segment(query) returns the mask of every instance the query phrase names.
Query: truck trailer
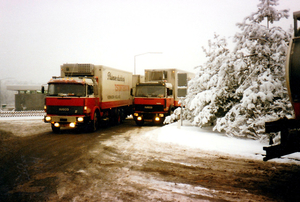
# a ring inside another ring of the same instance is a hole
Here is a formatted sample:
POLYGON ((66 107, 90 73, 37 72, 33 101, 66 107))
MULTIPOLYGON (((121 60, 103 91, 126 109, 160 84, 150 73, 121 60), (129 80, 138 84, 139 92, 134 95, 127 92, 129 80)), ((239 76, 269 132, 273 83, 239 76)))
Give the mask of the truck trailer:
POLYGON ((46 116, 44 117, 44 121, 51 124, 53 132, 59 132, 61 127, 87 129, 90 131, 96 131, 103 122, 112 121, 116 123, 121 123, 128 115, 132 113, 132 96, 129 94, 132 87, 132 73, 101 65, 85 64, 63 64, 61 67, 61 77, 53 77, 48 83, 48 88, 47 95, 45 99, 45 107, 46 116))
POLYGON ((137 125, 143 125, 145 121, 150 122, 161 124, 164 122, 165 117, 171 114, 174 109, 180 106, 179 102, 181 98, 185 97, 187 93, 188 83, 189 80, 194 77, 194 74, 186 71, 175 69, 146 69, 144 78, 145 82, 137 83, 133 93, 134 97, 133 106, 134 113, 133 114, 134 119, 137 125))

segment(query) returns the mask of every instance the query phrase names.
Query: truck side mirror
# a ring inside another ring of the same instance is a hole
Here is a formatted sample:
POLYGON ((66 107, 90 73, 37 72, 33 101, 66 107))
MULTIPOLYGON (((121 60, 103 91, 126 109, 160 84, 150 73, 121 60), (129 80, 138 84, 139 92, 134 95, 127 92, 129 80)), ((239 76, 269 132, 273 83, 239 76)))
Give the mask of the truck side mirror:
POLYGON ((43 85, 41 88, 42 95, 43 94, 45 93, 45 89, 43 85))

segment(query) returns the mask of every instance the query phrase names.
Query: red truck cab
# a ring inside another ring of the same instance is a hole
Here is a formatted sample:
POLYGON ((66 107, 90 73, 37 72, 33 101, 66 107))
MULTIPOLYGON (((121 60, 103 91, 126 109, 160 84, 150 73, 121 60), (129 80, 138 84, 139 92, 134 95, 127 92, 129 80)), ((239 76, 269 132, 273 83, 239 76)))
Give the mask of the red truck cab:
POLYGON ((175 69, 145 69, 145 76, 133 75, 138 78, 132 81, 136 81, 133 85, 134 106, 134 110, 133 115, 134 119, 138 125, 142 125, 146 121, 151 121, 155 123, 163 123, 166 116, 170 114, 175 108, 180 106, 180 100, 184 98, 187 94, 188 82, 190 79, 194 77, 194 74, 183 70, 175 69))
POLYGON ((166 116, 170 114, 171 110, 173 109, 174 101, 172 86, 170 83, 162 82, 147 82, 145 83, 141 83, 136 85, 135 96, 133 105, 134 111, 133 115, 135 122, 139 125, 143 125, 145 121, 150 122, 162 124, 166 116))
POLYGON ((48 92, 47 96, 45 100, 45 110, 47 114, 44 119, 45 122, 51 123, 52 129, 54 132, 58 132, 61 127, 79 128, 84 126, 89 125, 91 130, 96 130, 98 127, 99 109, 96 107, 99 106, 99 98, 95 97, 95 93, 97 86, 97 82, 92 78, 76 77, 78 78, 65 78, 53 77, 48 83, 48 92))

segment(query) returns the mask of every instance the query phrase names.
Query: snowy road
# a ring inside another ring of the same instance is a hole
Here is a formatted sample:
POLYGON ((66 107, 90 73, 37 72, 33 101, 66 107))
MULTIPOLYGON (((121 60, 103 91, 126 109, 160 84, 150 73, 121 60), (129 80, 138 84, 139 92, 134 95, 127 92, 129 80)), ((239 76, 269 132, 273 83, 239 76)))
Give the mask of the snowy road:
MULTIPOLYGON (((300 179, 300 166, 295 162, 282 163, 274 162, 263 162, 260 155, 256 153, 249 155, 248 148, 232 148, 228 153, 228 147, 223 151, 221 147, 229 144, 224 136, 199 133, 205 139, 199 139, 192 135, 192 131, 184 130, 184 134, 173 125, 162 127, 152 126, 136 127, 132 119, 126 120, 124 124, 106 128, 90 134, 77 134, 72 131, 67 130, 59 134, 52 134, 49 125, 45 124, 40 120, 0 120, 1 147, 0 184, 0 201, 299 201, 300 179), (238 150, 243 151, 238 155, 232 154, 238 150), (220 140, 224 144, 219 144, 220 140)), ((261 147, 254 142, 248 141, 249 147, 257 149, 261 147)), ((244 144, 241 139, 232 143, 244 144)))

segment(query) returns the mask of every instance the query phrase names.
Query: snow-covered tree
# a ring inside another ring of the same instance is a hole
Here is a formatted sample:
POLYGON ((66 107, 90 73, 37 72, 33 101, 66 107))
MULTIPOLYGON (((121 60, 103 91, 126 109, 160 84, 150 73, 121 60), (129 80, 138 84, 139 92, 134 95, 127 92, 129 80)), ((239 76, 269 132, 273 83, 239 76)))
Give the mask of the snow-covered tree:
POLYGON ((208 61, 203 65, 199 67, 199 73, 190 83, 189 93, 185 101, 187 110, 185 116, 196 125, 201 127, 207 124, 212 124, 216 122, 214 129, 220 131, 225 131, 227 135, 240 136, 254 138, 259 138, 264 131, 264 127, 265 121, 273 120, 281 116, 290 116, 292 111, 285 84, 285 63, 288 45, 291 36, 291 32, 286 32, 282 28, 275 26, 270 28, 270 24, 281 19, 288 17, 288 10, 283 10, 279 11, 274 7, 278 5, 278 0, 260 0, 258 7, 258 11, 245 18, 243 22, 236 25, 242 30, 234 36, 236 47, 231 53, 227 48, 225 39, 220 40, 216 34, 214 43, 209 43, 209 51, 205 50, 208 61))
POLYGON ((194 124, 199 126, 212 125, 218 117, 223 117, 232 106, 232 105, 242 98, 238 95, 235 92, 237 86, 238 78, 235 74, 234 55, 232 55, 227 47, 227 42, 225 38, 221 38, 215 34, 213 41, 209 41, 209 49, 202 48, 209 60, 206 63, 198 67, 198 73, 195 78, 190 81, 189 84, 188 94, 185 100, 186 109, 185 114, 186 118, 194 123, 194 124))

